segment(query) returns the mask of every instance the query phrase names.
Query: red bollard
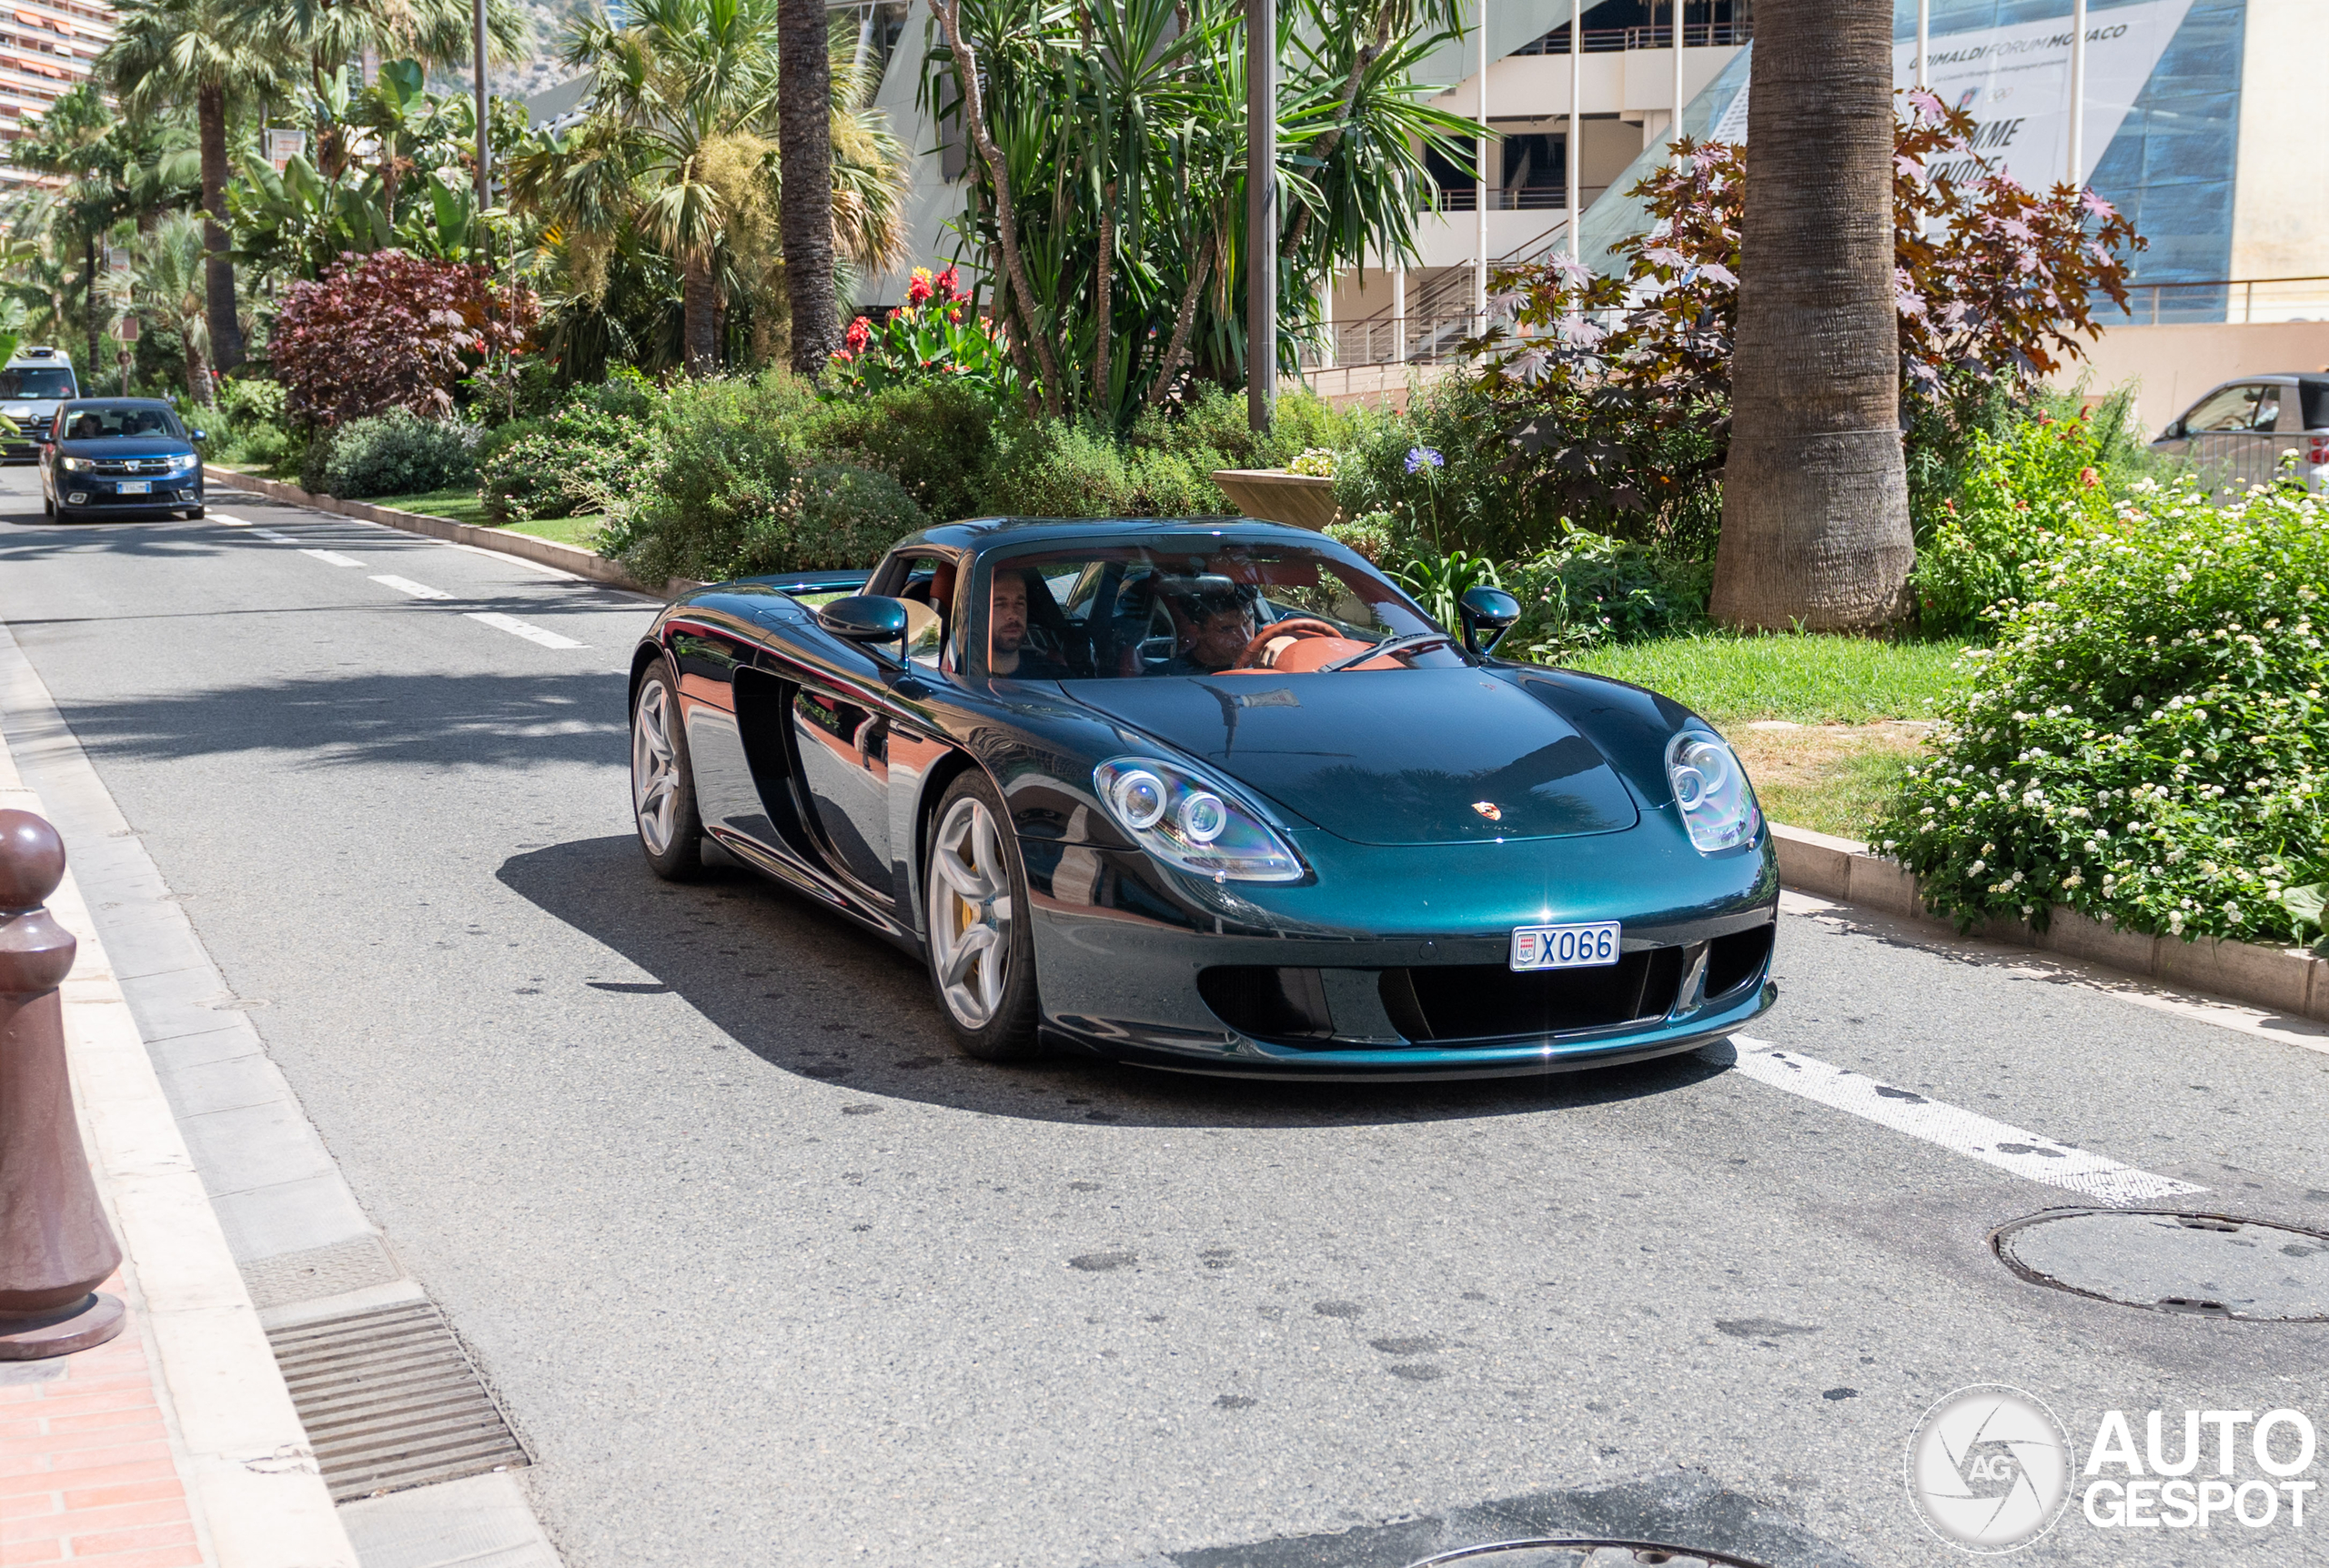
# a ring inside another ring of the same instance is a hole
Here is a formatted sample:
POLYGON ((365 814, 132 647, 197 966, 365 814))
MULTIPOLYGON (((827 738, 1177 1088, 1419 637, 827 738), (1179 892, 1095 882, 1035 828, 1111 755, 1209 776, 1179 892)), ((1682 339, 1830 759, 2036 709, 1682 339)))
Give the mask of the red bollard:
POLYGON ((104 1215, 79 1136, 69 1086, 58 988, 71 970, 77 941, 52 920, 42 904, 63 880, 66 855, 52 825, 33 813, 0 809, 0 1361, 31 1360, 66 1354, 104 1343, 122 1332, 125 1308, 118 1298, 93 1291, 120 1264, 121 1252, 104 1215))

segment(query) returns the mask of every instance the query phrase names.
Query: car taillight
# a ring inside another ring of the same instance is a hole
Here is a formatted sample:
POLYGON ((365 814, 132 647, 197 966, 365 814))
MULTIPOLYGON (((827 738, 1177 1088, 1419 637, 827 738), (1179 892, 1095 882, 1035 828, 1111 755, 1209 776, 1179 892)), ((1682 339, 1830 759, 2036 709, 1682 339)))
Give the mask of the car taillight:
POLYGON ((2309 463, 2314 466, 2329 466, 2329 434, 2314 434, 2309 438, 2309 463))

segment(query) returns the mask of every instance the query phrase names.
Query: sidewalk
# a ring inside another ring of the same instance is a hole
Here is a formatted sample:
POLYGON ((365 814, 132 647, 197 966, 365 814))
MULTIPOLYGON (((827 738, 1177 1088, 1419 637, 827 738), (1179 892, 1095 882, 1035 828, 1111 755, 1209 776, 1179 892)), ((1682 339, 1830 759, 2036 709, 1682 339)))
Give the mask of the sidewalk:
MULTIPOLYGON (((335 1509, 254 1306, 163 1093, 70 868, 48 909, 80 944, 63 992, 65 1028, 82 1135, 125 1261, 106 1288, 125 1299, 128 1324, 113 1342, 67 1358, 0 1364, 0 1568, 47 1563, 99 1563, 122 1568, 357 1568, 358 1558, 335 1509)), ((0 806, 45 814, 0 742, 0 806)))

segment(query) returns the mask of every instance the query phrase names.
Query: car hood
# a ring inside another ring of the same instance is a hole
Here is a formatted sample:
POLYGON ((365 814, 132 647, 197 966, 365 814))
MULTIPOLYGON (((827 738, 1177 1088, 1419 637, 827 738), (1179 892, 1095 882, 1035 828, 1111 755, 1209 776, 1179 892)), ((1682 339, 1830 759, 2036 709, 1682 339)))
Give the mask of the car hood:
POLYGON ((124 459, 190 455, 195 450, 190 442, 177 437, 156 437, 134 438, 68 439, 56 444, 59 451, 66 455, 100 459, 124 459))
POLYGON ((1627 829, 1639 820, 1634 799, 1595 746, 1557 712, 1509 683, 1476 668, 1069 681, 1063 688, 1075 700, 1208 763, 1287 809, 1346 839, 1377 845, 1448 843, 1600 833, 1627 829))

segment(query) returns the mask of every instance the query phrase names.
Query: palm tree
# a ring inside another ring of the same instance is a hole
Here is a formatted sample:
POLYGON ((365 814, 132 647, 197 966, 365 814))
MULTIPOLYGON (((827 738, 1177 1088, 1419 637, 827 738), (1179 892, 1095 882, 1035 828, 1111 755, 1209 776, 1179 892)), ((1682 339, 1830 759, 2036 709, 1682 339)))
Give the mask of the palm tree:
MULTIPOLYGON (((412 57, 429 66, 469 67, 473 56, 473 17, 469 0, 233 0, 238 23, 257 32, 277 55, 306 64, 313 88, 320 94, 340 65, 361 60, 368 50, 385 59, 412 57)), ((529 27, 523 13, 509 0, 488 0, 487 23, 489 59, 499 61, 519 54, 528 45, 529 27)))
POLYGON ((791 362, 795 370, 813 377, 842 342, 833 280, 831 111, 830 17, 824 0, 778 0, 779 51, 778 142, 781 166, 787 173, 781 196, 780 221, 791 324, 791 362))
POLYGON ((1733 427, 1723 484, 1723 516, 1711 614, 1738 628, 1850 630, 1879 628, 1900 618, 1913 553, 1901 431, 1899 332, 1894 298, 1892 7, 1877 0, 1764 0, 1757 6, 1732 381, 1733 427))
MULTIPOLYGON (((708 374, 718 363, 721 302, 741 290, 751 295, 761 325, 783 313, 772 288, 781 259, 787 277, 802 267, 767 216, 783 211, 781 164, 775 137, 778 116, 777 0, 638 0, 620 26, 587 22, 573 34, 564 55, 593 74, 591 116, 573 133, 539 139, 508 165, 512 200, 549 223, 575 300, 603 294, 610 258, 630 256, 634 235, 670 258, 680 276, 682 359, 691 374, 708 374)), ((829 296, 836 253, 859 269, 886 269, 902 244, 905 166, 904 150, 866 104, 871 86, 861 73, 829 68, 825 174, 822 230, 829 296)))
POLYGON ((282 82, 278 55, 239 21, 228 0, 123 0, 116 36, 99 58, 98 66, 131 116, 152 114, 191 100, 196 108, 205 228, 207 320, 218 367, 230 370, 245 357, 225 216, 227 183, 232 173, 227 138, 230 117, 243 106, 277 90, 282 82))
POLYGON ((202 224, 193 214, 172 215, 137 240, 126 282, 116 294, 116 304, 137 311, 150 325, 177 333, 182 339, 188 392, 195 404, 209 407, 215 401, 207 363, 210 337, 207 315, 207 255, 202 224))

